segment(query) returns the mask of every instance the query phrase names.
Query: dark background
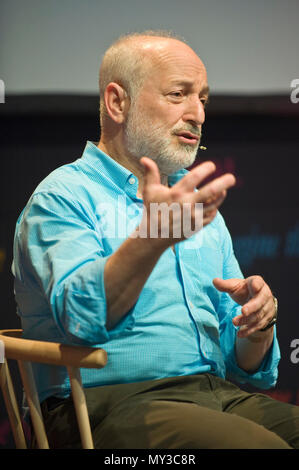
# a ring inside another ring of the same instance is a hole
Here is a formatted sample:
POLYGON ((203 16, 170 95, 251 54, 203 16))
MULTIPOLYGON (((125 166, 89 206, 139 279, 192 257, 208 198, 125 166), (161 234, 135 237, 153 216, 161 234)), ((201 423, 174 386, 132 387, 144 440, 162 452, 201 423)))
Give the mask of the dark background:
MULTIPOLYGON (((208 108, 202 144, 208 147, 207 151, 200 153, 200 160, 213 160, 216 164, 218 173, 233 172, 237 178, 237 184, 230 192, 221 209, 232 236, 236 255, 245 276, 260 274, 270 286, 279 301, 279 318, 277 328, 282 357, 279 369, 279 379, 275 388, 267 393, 283 401, 299 405, 299 363, 291 362, 291 340, 299 338, 298 280, 299 234, 298 158, 299 154, 299 104, 292 104, 289 96, 213 96, 208 108)), ((0 153, 1 157, 0 212, 1 227, 0 236, 0 262, 1 328, 20 328, 20 323, 16 315, 13 291, 13 278, 11 272, 13 234, 17 218, 37 184, 54 169, 81 156, 87 140, 98 141, 100 136, 98 112, 98 98, 94 96, 48 95, 6 96, 6 104, 0 104, 0 153)), ((14 446, 1 395, 0 400, 0 447, 9 448, 14 446)), ((21 399, 21 388, 16 365, 10 363, 12 374, 16 381, 17 396, 21 399)), ((255 389, 248 387, 240 386, 250 391, 255 389)))

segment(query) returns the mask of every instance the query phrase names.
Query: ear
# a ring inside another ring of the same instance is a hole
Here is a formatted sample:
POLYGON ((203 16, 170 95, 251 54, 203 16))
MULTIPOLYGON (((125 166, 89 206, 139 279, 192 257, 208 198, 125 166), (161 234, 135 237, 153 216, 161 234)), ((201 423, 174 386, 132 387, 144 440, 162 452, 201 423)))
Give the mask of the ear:
POLYGON ((119 124, 123 122, 125 118, 128 106, 128 96, 124 88, 116 83, 112 82, 107 85, 104 96, 106 108, 108 113, 112 120, 119 124))

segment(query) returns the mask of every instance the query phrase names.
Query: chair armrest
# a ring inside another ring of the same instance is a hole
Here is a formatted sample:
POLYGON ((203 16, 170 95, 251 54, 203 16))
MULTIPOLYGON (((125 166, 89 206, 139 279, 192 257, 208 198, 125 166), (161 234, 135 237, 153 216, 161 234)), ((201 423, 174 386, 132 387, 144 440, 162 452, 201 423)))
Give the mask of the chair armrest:
POLYGON ((107 354, 105 350, 101 348, 74 346, 51 342, 26 339, 21 338, 22 330, 0 330, 0 340, 4 342, 5 350, 4 354, 6 358, 54 365, 79 367, 80 368, 103 368, 107 362, 107 354))

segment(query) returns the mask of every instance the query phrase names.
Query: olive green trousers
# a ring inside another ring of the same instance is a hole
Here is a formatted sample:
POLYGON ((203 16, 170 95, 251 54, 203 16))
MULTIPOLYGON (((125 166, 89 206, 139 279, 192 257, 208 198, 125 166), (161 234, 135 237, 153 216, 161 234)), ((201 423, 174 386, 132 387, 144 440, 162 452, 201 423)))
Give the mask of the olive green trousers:
MULTIPOLYGON (((200 375, 182 376, 144 382, 88 388, 85 390, 95 448, 102 449, 282 449, 299 448, 299 406, 280 402, 260 393, 248 393, 231 383, 218 377, 208 374, 200 375)), ((50 400, 46 400, 41 406, 49 441, 50 448, 71 449, 80 448, 81 444, 72 397, 61 400, 56 399, 54 407, 50 400)), ((32 447, 36 446, 34 437, 32 447)))

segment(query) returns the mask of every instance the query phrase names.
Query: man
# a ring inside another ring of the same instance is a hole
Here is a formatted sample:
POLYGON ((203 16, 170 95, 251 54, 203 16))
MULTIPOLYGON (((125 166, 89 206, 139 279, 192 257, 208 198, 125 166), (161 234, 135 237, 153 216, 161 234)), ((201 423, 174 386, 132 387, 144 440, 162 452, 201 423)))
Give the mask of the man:
MULTIPOLYGON (((235 181, 233 175, 227 174, 205 183, 215 170, 213 162, 202 163, 189 172, 183 169, 193 164, 199 146, 209 89, 204 64, 191 48, 181 40, 159 31, 125 36, 111 46, 105 54, 100 72, 101 124, 102 135, 98 145, 88 142, 82 158, 53 172, 36 189, 17 223, 14 252, 15 292, 25 337, 45 340, 104 347, 108 353, 108 365, 101 371, 82 371, 95 444, 98 448, 287 448, 299 446, 298 407, 274 401, 263 394, 247 394, 225 379, 229 378, 266 388, 275 385, 280 354, 275 331, 275 301, 269 287, 260 276, 243 277, 234 255, 230 236, 218 208, 235 181), (203 205, 201 228, 189 238, 183 230, 174 237, 179 215, 188 207, 191 225, 195 223, 199 203, 203 205), (168 212, 167 220, 150 209, 156 204, 168 208, 174 204, 180 211, 168 212), (169 231, 167 236, 161 236, 166 224, 169 231), (156 224, 156 236, 150 236, 156 224)), ((77 447, 79 441, 66 370, 39 365, 34 370, 51 445, 55 447, 77 447)))

